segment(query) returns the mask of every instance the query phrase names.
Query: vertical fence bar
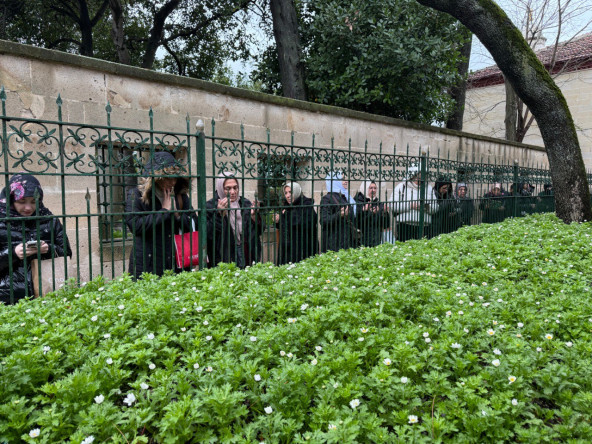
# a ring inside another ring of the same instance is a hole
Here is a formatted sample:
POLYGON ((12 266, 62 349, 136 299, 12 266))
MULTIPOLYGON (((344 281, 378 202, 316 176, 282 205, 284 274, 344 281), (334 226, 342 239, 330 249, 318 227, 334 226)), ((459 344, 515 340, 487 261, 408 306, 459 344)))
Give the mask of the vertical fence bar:
MULTIPOLYGON (((204 269, 207 265, 206 241, 207 237, 206 191, 206 185, 207 181, 206 174, 205 136, 204 132, 205 124, 200 118, 196 124, 196 158, 198 182, 198 200, 197 204, 198 210, 198 229, 199 235, 198 239, 199 247, 199 270, 204 269)), ((214 158, 216 153, 212 153, 214 158)))
POLYGON ((425 222, 426 195, 427 181, 427 156, 425 150, 420 153, 420 201, 419 224, 419 233, 420 238, 423 238, 425 234, 424 230, 425 222))

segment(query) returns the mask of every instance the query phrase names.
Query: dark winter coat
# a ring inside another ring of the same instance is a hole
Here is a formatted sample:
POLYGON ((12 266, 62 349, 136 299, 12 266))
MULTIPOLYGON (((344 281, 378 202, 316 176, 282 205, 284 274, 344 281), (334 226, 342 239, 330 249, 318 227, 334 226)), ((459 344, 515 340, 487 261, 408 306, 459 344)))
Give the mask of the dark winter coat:
MULTIPOLYGON (((208 264, 211 268, 221 262, 230 263, 237 263, 237 243, 230 222, 228 215, 222 215, 217 208, 219 199, 217 196, 206 203, 207 219, 207 246, 209 262, 208 264)), ((262 217, 258 214, 255 223, 251 216, 251 209, 252 205, 251 201, 243 197, 239 197, 239 204, 241 208, 242 222, 242 243, 240 247, 244 253, 245 262, 245 266, 250 265, 254 262, 260 262, 262 257, 262 252, 261 235, 264 229, 262 217)))
MULTIPOLYGON (((73 255, 68 240, 65 235, 61 222, 45 207, 39 207, 39 216, 44 216, 39 220, 12 220, 10 232, 11 238, 9 245, 8 240, 8 229, 6 221, 7 211, 5 204, 0 204, 0 301, 9 304, 10 300, 10 288, 13 287, 13 297, 15 302, 23 298, 34 294, 32 282, 31 260, 38 259, 37 255, 27 257, 27 265, 25 270, 25 261, 17 258, 14 248, 21 243, 33 240, 45 241, 49 246, 49 252, 40 256, 41 260, 73 255), (9 261, 9 250, 12 250, 12 274, 10 274, 9 261), (66 248, 64 249, 64 239, 66 248), (39 222, 39 228, 36 227, 39 222)), ((15 218, 22 217, 12 208, 9 215, 15 218)))
POLYGON ((352 229, 358 229, 355 225, 355 218, 353 208, 349 203, 348 199, 341 193, 330 192, 323 196, 321 200, 321 226, 322 230, 321 237, 321 252, 334 251, 355 247, 355 239, 352 239, 352 229), (349 211, 347 216, 341 217, 341 208, 348 207, 349 211))
POLYGON ((485 193, 479 207, 483 211, 482 220, 483 223, 493 223, 502 222, 506 218, 511 216, 512 206, 511 197, 504 191, 498 196, 496 196, 491 192, 485 193))
POLYGON ((548 212, 554 212, 555 208, 554 193, 552 189, 548 189, 539 193, 537 200, 536 211, 541 213, 548 212))
POLYGON ((286 264, 290 262, 295 263, 318 253, 318 217, 314 207, 314 200, 303 195, 290 205, 285 200, 283 204, 285 206, 280 215, 280 221, 276 225, 280 233, 280 241, 277 261, 278 265, 286 264))
MULTIPOLYGON (((125 203, 126 223, 134 236, 134 241, 129 261, 128 272, 137 279, 145 272, 149 272, 158 276, 162 276, 165 270, 182 271, 176 269, 174 239, 173 235, 192 231, 192 218, 197 228, 197 218, 195 212, 186 212, 192 208, 188 194, 189 182, 186 178, 178 178, 174 188, 174 199, 176 208, 170 211, 163 208, 159 198, 155 196, 153 188, 154 180, 148 181, 141 191, 137 188, 130 191, 125 203)), ((162 169, 173 165, 174 159, 169 153, 159 152, 154 154, 154 160, 145 166, 144 175, 148 177, 162 169)))
POLYGON ((459 227, 471 225, 471 221, 473 216, 474 210, 474 203, 472 199, 467 197, 463 198, 456 197, 455 200, 457 209, 459 212, 459 227))
POLYGON ((390 222, 389 213, 386 204, 380 203, 378 198, 371 199, 366 197, 363 193, 358 192, 354 199, 358 202, 357 214, 356 217, 357 227, 362 231, 361 244, 365 246, 372 247, 376 246, 382 243, 382 238, 383 230, 390 228, 390 222), (368 210, 364 210, 365 204, 369 204, 368 210))

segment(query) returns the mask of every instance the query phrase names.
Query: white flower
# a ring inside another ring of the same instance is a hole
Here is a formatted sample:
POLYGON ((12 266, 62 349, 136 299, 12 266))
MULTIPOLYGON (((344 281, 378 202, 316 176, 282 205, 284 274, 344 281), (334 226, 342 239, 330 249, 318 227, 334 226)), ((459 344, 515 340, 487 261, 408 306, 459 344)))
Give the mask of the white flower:
POLYGON ((94 436, 90 435, 81 442, 81 444, 90 444, 94 442, 94 436))
POLYGON ((282 357, 286 355, 285 351, 281 350, 280 352, 280 356, 282 356, 282 357))
POLYGON ((499 367, 500 365, 500 360, 498 359, 496 359, 492 361, 492 365, 496 366, 494 367, 499 367))
POLYGON ((360 337, 359 336, 358 341, 363 342, 364 341, 364 337, 360 337))
POLYGON ((490 328, 487 332, 487 334, 491 336, 494 335, 495 331, 491 329, 490 328))
POLYGON ((337 428, 337 426, 333 424, 329 424, 328 426, 328 430, 336 430, 337 428))
POLYGON ((209 323, 206 319, 204 322, 203 320, 203 325, 205 326, 209 325, 209 323))
POLYGON ((517 324, 518 328, 522 328, 524 325, 524 324, 520 322, 517 324))
POLYGON ((354 399, 349 403, 352 409, 354 409, 360 405, 360 403, 359 399, 354 399))
POLYGON ((254 376, 254 380, 258 382, 261 381, 261 376, 259 374, 255 374, 254 376))
POLYGON ((429 338, 425 338, 425 342, 428 343, 432 342, 431 341, 431 339, 429 338))
POLYGON ((154 363, 150 363, 149 365, 149 369, 152 370, 153 370, 157 367, 156 366, 154 363))
POLYGON ((439 318, 435 317, 433 319, 434 322, 439 322, 439 318))
POLYGON ((542 348, 541 347, 537 347, 536 350, 538 352, 542 352, 542 348))
POLYGON ((149 388, 149 385, 143 382, 143 383, 140 384, 141 389, 146 390, 149 388))
POLYGON ((462 347, 461 344, 457 343, 454 343, 450 346, 455 349, 460 349, 462 347))
POLYGON ((207 372, 212 372, 213 370, 214 369, 210 366, 209 365, 206 369, 207 372))
POLYGON ((406 384, 408 383, 408 378, 404 376, 402 377, 401 378, 401 383, 406 384))
POLYGON ((198 306, 197 308, 196 306, 196 311, 199 312, 200 312, 204 309, 203 308, 202 306, 198 306))
POLYGON ((509 384, 511 384, 516 381, 517 378, 515 376, 511 375, 509 377, 508 375, 509 384))
POLYGON ((288 323, 292 324, 296 322, 297 320, 297 318, 288 318, 288 323))
POLYGON ((483 416, 487 416, 487 412, 484 410, 481 411, 482 415, 483 416))
MULTIPOLYGON (((45 319, 39 319, 39 322, 42 324, 46 323, 45 319)), ((37 430, 39 429, 34 429, 37 430)))
POLYGON ((136 398, 134 394, 133 393, 129 393, 124 399, 123 402, 129 406, 136 402, 136 398))
POLYGON ((429 337, 429 333, 428 332, 424 332, 423 335, 424 339, 425 338, 429 337))
POLYGON ((392 362, 389 358, 385 358, 383 361, 384 364, 388 366, 389 366, 393 363, 392 362))
POLYGON ((98 316, 96 315, 92 317, 91 316, 91 321, 95 322, 96 321, 98 320, 98 316))
POLYGON ((305 303, 306 304, 302 304, 300 308, 302 310, 300 311, 305 311, 309 306, 309 305, 305 303))
POLYGON ((547 334, 546 333, 545 338, 549 340, 553 339, 553 335, 551 334, 547 334))
POLYGON ((493 350, 493 353, 496 355, 500 355, 503 353, 498 349, 497 348, 493 350))
POLYGON ((272 407, 270 406, 268 406, 264 408, 265 413, 267 414, 271 414, 273 411, 272 407))
POLYGON ((113 359, 109 357, 109 358, 106 359, 106 363, 109 365, 111 365, 113 363, 113 359))
POLYGON ((147 339, 149 340, 153 340, 155 337, 156 336, 152 333, 150 333, 147 335, 147 339))
POLYGON ((410 424, 414 424, 418 422, 418 417, 415 415, 409 415, 408 418, 408 423, 410 424))
POLYGON ((363 327, 360 329, 362 333, 367 333, 368 331, 369 330, 364 327, 363 327))
POLYGON ((107 339, 111 337, 112 336, 108 333, 106 333, 105 335, 104 333, 104 338, 107 339))
POLYGON ((458 311, 459 316, 460 315, 463 315, 465 313, 462 311, 458 311))
POLYGON ((206 340, 208 341, 212 340, 212 336, 206 336, 206 340))
POLYGON ((255 336, 250 336, 250 340, 251 342, 255 342, 257 341, 257 337, 255 336))
POLYGON ((29 436, 32 438, 37 438, 40 434, 40 429, 36 428, 38 429, 33 429, 29 432, 29 436))
POLYGON ((105 400, 103 399, 105 399, 103 395, 102 394, 95 397, 94 398, 95 403, 100 404, 105 400))
POLYGON ((318 351, 322 351, 322 347, 321 346, 317 346, 314 348, 318 351))
POLYGON ((199 369, 199 367, 200 367, 198 363, 194 363, 193 365, 194 369, 199 369))
POLYGON ((292 353, 288 353, 287 356, 287 357, 292 358, 293 356, 293 354, 292 353))
POLYGON ((447 317, 449 317, 453 314, 452 313, 451 311, 447 311, 446 314, 447 317))
POLYGON ((183 332, 185 332, 187 330, 186 327, 182 327, 181 330, 183 332))
POLYGON ((49 346, 44 346, 43 349, 43 354, 45 354, 51 350, 51 347, 49 346))
POLYGON ((573 343, 570 341, 569 341, 564 344, 568 347, 572 347, 573 343))
POLYGON ((515 399, 512 399, 511 403, 513 404, 511 405, 517 406, 518 404, 518 400, 514 398, 515 399))
POLYGON ((318 362, 316 358, 311 361, 311 365, 317 365, 318 362))

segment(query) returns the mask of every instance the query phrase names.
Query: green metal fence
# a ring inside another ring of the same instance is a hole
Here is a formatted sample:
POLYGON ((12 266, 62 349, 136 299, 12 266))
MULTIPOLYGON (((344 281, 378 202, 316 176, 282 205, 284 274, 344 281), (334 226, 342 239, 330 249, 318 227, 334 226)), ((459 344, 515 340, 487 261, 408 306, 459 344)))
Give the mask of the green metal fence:
POLYGON ((7 303, 33 294, 35 288, 55 290, 63 280, 72 278, 79 284, 100 274, 111 280, 127 271, 140 277, 143 270, 161 274, 167 270, 179 271, 175 264, 175 253, 199 254, 199 265, 189 264, 185 269, 213 266, 221 261, 247 266, 258 261, 289 263, 323 251, 445 234, 466 225, 497 221, 534 212, 554 210, 553 194, 543 189, 550 183, 550 171, 540 167, 463 161, 408 147, 403 151, 384 147, 335 147, 332 138, 329 146, 317 146, 314 134, 310 146, 295 145, 293 134, 289 144, 273 143, 268 130, 266 141, 246 140, 243 127, 237 139, 218 137, 213 119, 208 137, 201 122, 195 127, 187 116, 184 131, 176 132, 156 129, 152 109, 148 113, 148 128, 121 128, 111 120, 112 108, 107 104, 104 124, 87 125, 63 120, 61 98, 56 99, 56 120, 43 120, 6 115, 6 91, 1 90, 2 115, 0 166, 7 191, 12 177, 20 173, 33 175, 40 181, 43 195, 35 194, 36 213, 28 217, 14 211, 14 196, 7 192, 0 208, 0 297, 7 303), (163 151, 174 155, 173 173, 160 169, 146 169, 163 151), (198 241, 192 236, 175 246, 174 237, 195 230, 199 233, 198 241), (164 208, 168 199, 164 183, 175 188, 171 210, 164 208), (19 260, 18 244, 35 243, 19 260), (217 192, 217 179, 226 171, 234 176, 221 181, 217 192), (447 196, 438 196, 433 189, 438 182, 438 189, 449 190, 447 196), (455 192, 458 184, 464 184, 465 194, 455 192), (300 199, 286 200, 286 191, 295 197, 300 199), (286 181, 299 184, 285 187, 286 181), (43 253, 43 241, 49 249, 43 253))

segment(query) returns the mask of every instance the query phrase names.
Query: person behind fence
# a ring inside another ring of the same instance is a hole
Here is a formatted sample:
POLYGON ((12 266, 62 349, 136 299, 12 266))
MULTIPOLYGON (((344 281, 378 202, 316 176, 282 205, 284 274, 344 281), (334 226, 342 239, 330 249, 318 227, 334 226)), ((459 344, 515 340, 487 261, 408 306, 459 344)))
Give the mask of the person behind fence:
POLYGON ((375 181, 371 180, 362 181, 355 199, 358 204, 357 215, 356 219, 358 228, 361 230, 361 244, 368 247, 373 247, 382 243, 383 231, 390 228, 389 214, 385 204, 380 202, 378 192, 378 187, 375 181))
POLYGON ((508 193, 503 189, 501 183, 494 183, 491 187, 489 192, 485 193, 479 207, 482 211, 482 223, 494 223, 501 222, 510 215, 511 207, 508 201, 510 197, 508 193))
POLYGON ((215 197, 206 203, 207 217, 207 243, 209 266, 214 266, 221 262, 234 263, 240 268, 244 268, 252 263, 261 261, 262 255, 262 248, 261 237, 264 228, 262 219, 257 207, 252 204, 250 200, 240 196, 240 190, 239 183, 232 172, 224 172, 216 181, 215 197))
POLYGON ((307 197, 302 194, 301 186, 296 182, 286 182, 282 188, 284 196, 283 205, 285 208, 280 209, 280 212, 275 215, 275 222, 280 234, 280 239, 277 264, 281 265, 300 261, 318 253, 318 228, 317 230, 318 217, 314 207, 314 203, 313 199, 307 197))
POLYGON ((420 175, 418 167, 414 166, 408 168, 407 179, 396 186, 388 201, 392 203, 394 213, 396 218, 396 232, 397 240, 403 242, 412 239, 419 239, 430 233, 431 217, 438 208, 438 203, 434 197, 434 193, 433 189, 429 184, 425 183, 425 198, 422 209, 420 190, 420 175), (421 231, 420 218, 423 211, 424 230, 421 231))
POLYGON ((545 183, 543 187, 543 191, 538 194, 536 207, 536 211, 544 213, 545 212, 553 212, 555 209, 553 187, 551 183, 545 183))
POLYGON ((34 294, 31 261, 39 258, 43 260, 66 256, 72 257, 72 253, 68 239, 60 222, 43 203, 43 191, 38 180, 34 176, 27 174, 16 174, 9 181, 8 188, 4 188, 0 194, 0 302, 10 304, 10 290, 12 286, 14 302, 34 294), (15 218, 10 222, 10 233, 8 231, 8 224, 5 219, 7 217, 15 218), (36 215, 42 218, 34 220, 25 219, 36 215), (35 199, 36 193, 38 197, 38 208, 35 199), (28 263, 25 269, 25 256, 28 263), (12 261, 12 272, 9 268, 12 261), (7 208, 7 199, 10 204, 7 208), (7 237, 10 234, 10 243, 7 237))
POLYGON ((432 217, 432 235, 436 236, 456 231, 461 226, 460 213, 460 209, 454 196, 452 190, 452 185, 451 181, 445 180, 444 177, 439 177, 435 184, 434 193, 439 207, 432 217))
POLYGON ((348 193, 348 183, 342 173, 329 174, 326 178, 326 184, 327 194, 322 197, 321 202, 321 252, 334 251, 355 247, 361 239, 360 232, 355 224, 356 210, 356 202, 348 193))
POLYGON ((161 277, 166 270, 183 271, 176 268, 174 256, 174 235, 191 231, 197 220, 195 212, 188 213, 178 211, 192 209, 188 193, 189 189, 189 179, 181 175, 181 170, 174 156, 167 151, 154 152, 153 158, 144 164, 143 177, 139 178, 138 186, 130 191, 125 206, 125 217, 126 223, 134 237, 133 247, 130 255, 128 271, 137 280, 145 271, 161 277))
POLYGON ((474 213, 474 203, 472 199, 468 196, 468 189, 467 184, 463 183, 457 183, 456 187, 455 196, 456 205, 459 211, 459 226, 466 226, 471 225, 472 218, 474 213))

